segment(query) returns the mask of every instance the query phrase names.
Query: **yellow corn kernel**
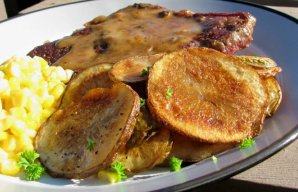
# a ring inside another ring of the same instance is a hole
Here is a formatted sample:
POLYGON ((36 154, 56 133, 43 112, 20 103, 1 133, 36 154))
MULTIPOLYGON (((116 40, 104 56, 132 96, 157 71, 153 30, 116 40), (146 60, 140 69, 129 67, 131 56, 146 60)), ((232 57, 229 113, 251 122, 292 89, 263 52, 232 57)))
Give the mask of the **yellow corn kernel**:
POLYGON ((10 95, 11 95, 10 97, 12 105, 12 106, 19 107, 24 107, 26 104, 28 99, 28 95, 25 90, 20 89, 14 90, 16 89, 12 90, 10 95))
POLYGON ((36 85, 41 81, 43 80, 43 77, 41 72, 39 71, 33 71, 35 72, 31 73, 31 78, 30 79, 31 83, 35 84, 36 85))
POLYGON ((7 118, 8 113, 5 109, 1 109, 3 110, 0 110, 0 120, 5 118, 6 116, 7 118))
POLYGON ((52 115, 55 110, 55 108, 49 108, 47 109, 43 109, 42 114, 41 120, 42 122, 46 120, 46 119, 52 115))
POLYGON ((41 70, 47 69, 49 66, 46 60, 41 57, 36 56, 35 55, 33 59, 38 61, 41 67, 41 70))
POLYGON ((38 97, 32 95, 32 96, 28 101, 25 107, 26 110, 33 113, 37 114, 41 112, 42 108, 42 106, 40 105, 38 97))
POLYGON ((35 95, 36 93, 39 97, 43 97, 48 95, 48 83, 46 81, 43 81, 39 82, 39 83, 37 87, 34 91, 35 91, 35 95))
POLYGON ((16 139, 15 137, 11 135, 7 135, 7 136, 6 140, 2 141, 0 147, 6 151, 9 152, 13 152, 16 148, 16 139))
POLYGON ((1 165, 0 170, 0 172, 6 175, 14 176, 18 174, 20 170, 19 166, 17 165, 17 161, 13 159, 6 159, 8 160, 3 160, 0 165, 1 165))
POLYGON ((9 109, 9 114, 17 119, 19 119, 23 120, 27 118, 27 113, 24 107, 13 107, 9 109))
POLYGON ((7 95, 7 93, 10 89, 8 80, 6 79, 0 79, 0 86, 1 84, 0 89, 0 97, 2 98, 7 95))
POLYGON ((41 71, 42 67, 39 61, 34 59, 30 59, 28 62, 28 68, 29 68, 31 72, 40 71, 41 71))
POLYGON ((0 119, 0 131, 5 131, 9 129, 12 125, 14 121, 14 118, 12 116, 8 115, 6 115, 6 116, 0 119))
POLYGON ((17 137, 17 147, 16 151, 19 152, 25 151, 28 150, 32 150, 34 149, 33 144, 33 140, 28 136, 24 135, 21 137, 17 137))
POLYGON ((55 101, 55 97, 52 95, 48 95, 44 100, 42 104, 42 106, 45 110, 45 108, 50 108, 54 107, 55 101))
POLYGON ((66 76, 66 81, 62 82, 64 83, 67 83, 71 78, 74 72, 71 70, 67 69, 65 70, 66 76))
POLYGON ((13 124, 10 129, 11 133, 16 136, 22 136, 25 132, 27 128, 27 126, 25 122, 21 120, 16 120, 13 124))
POLYGON ((50 89, 50 94, 54 96, 56 98, 54 99, 59 99, 62 95, 63 94, 65 89, 65 85, 63 84, 57 84, 51 91, 50 89))
POLYGON ((20 77, 21 75, 21 71, 19 65, 17 65, 14 61, 12 62, 7 63, 7 64, 4 69, 4 73, 9 77, 20 77))
POLYGON ((38 122, 40 122, 40 118, 36 118, 36 116, 34 114, 30 113, 27 114, 27 119, 25 119, 25 121, 27 125, 28 128, 32 129, 36 129, 38 128, 40 123, 38 122))
POLYGON ((0 147, 0 162, 3 160, 7 159, 9 154, 4 150, 0 147))
POLYGON ((0 96, 0 110, 2 110, 3 109, 2 104, 2 100, 0 96))
POLYGON ((56 78, 57 79, 63 82, 65 82, 67 79, 66 73, 64 69, 60 66, 58 66, 54 68, 52 72, 55 74, 56 78))
POLYGON ((119 177, 116 172, 114 172, 107 170, 102 170, 98 172, 97 177, 99 180, 111 183, 116 183, 120 181, 119 177))
POLYGON ((24 135, 25 135, 31 138, 34 138, 36 134, 36 131, 34 129, 30 129, 28 128, 24 130, 24 135))
POLYGON ((3 79, 5 77, 5 73, 4 72, 0 70, 0 79, 3 79))
POLYGON ((6 140, 8 135, 8 133, 4 131, 0 131, 0 141, 6 140))
POLYGON ((20 89, 21 86, 20 79, 16 77, 12 77, 8 80, 9 84, 11 90, 16 89, 20 89))

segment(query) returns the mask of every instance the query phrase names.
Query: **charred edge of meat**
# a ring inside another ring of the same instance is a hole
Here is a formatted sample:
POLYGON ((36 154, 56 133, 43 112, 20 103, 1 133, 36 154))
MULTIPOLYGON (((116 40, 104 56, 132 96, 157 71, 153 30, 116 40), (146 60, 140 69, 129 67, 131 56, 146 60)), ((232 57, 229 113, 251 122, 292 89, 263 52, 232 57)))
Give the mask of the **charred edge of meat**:
MULTIPOLYGON (((236 13, 193 13, 187 10, 183 10, 178 12, 174 12, 174 15, 180 17, 185 17, 189 18, 192 17, 200 23, 208 24, 208 27, 207 27, 190 42, 183 46, 183 48, 192 47, 210 47, 227 54, 234 54, 237 50, 245 48, 251 43, 252 37, 247 34, 246 35, 247 31, 253 31, 253 27, 255 24, 255 20, 250 14, 242 12, 236 13), (239 33, 238 36, 245 37, 240 41, 233 37, 233 32, 239 33)), ((161 12, 159 16, 160 18, 163 14, 161 12)))
POLYGON ((33 50, 28 53, 28 55, 32 57, 37 56, 44 58, 45 60, 49 62, 50 65, 54 64, 58 59, 62 57, 67 53, 69 52, 71 48, 69 47, 61 48, 57 48, 56 45, 56 41, 53 42, 47 43, 46 43, 33 49, 33 50))
POLYGON ((227 14, 225 13, 213 13, 203 14, 197 13, 192 16, 200 22, 209 23, 209 27, 201 32, 203 33, 197 35, 194 40, 200 42, 201 46, 213 48, 227 54, 234 54, 237 50, 245 48, 251 43, 252 37, 246 31, 253 31, 253 27, 255 24, 255 20, 252 16, 247 13, 240 12, 242 13, 227 14), (239 36, 243 37, 239 42, 239 36), (210 23, 207 21, 210 20, 210 23), (237 35, 237 37, 233 36, 237 35))

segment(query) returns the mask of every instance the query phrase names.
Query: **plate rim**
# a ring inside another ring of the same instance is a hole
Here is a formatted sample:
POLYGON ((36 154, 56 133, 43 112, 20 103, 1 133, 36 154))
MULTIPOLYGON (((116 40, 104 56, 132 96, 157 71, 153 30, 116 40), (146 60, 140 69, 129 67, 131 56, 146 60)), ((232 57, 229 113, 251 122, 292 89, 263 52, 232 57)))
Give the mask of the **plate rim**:
MULTIPOLYGON (((295 18, 295 17, 281 11, 274 9, 270 7, 266 7, 265 5, 261 5, 256 3, 246 1, 236 0, 212 0, 221 2, 220 1, 236 3, 243 4, 251 6, 260 8, 270 12, 272 12, 287 18, 288 19, 296 23, 298 23, 298 18, 295 18)), ((44 8, 37 10, 32 11, 27 13, 21 13, 17 15, 13 16, 9 18, 3 19, 5 20, 0 21, 0 24, 11 20, 20 17, 30 14, 42 11, 49 9, 53 9, 59 7, 67 6, 72 4, 76 4, 89 2, 94 1, 99 1, 97 0, 84 0, 76 2, 71 2, 64 4, 56 5, 49 7, 44 8)))

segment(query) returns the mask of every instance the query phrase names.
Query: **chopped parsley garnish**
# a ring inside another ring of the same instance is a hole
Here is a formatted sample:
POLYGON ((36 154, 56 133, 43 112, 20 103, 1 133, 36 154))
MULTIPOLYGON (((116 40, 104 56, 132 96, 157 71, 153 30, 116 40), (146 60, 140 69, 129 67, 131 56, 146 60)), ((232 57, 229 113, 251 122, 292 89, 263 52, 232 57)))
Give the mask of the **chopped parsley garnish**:
POLYGON ((166 99, 169 99, 173 94, 173 92, 171 88, 169 87, 168 86, 166 93, 166 99))
POLYGON ((124 163, 120 162, 115 162, 111 164, 111 170, 117 173, 118 177, 118 181, 121 181, 127 178, 127 176, 125 172, 125 167, 124 163))
POLYGON ((240 147, 239 145, 240 149, 243 149, 248 148, 255 144, 255 141, 253 139, 247 138, 248 139, 244 139, 240 145, 240 147))
POLYGON ((95 141, 93 139, 87 138, 87 148, 90 152, 91 151, 94 149, 95 141))
POLYGON ((146 102, 146 99, 140 98, 140 105, 141 107, 145 106, 146 102))
POLYGON ((33 151, 25 151, 21 153, 18 162, 18 166, 24 171, 25 175, 25 179, 29 181, 34 181, 38 180, 45 171, 44 167, 38 162, 35 162, 38 157, 39 159, 39 154, 32 150, 33 151))
POLYGON ((215 164, 216 162, 217 164, 217 157, 213 155, 211 158, 215 164))
POLYGON ((174 156, 172 156, 169 162, 171 172, 172 171, 178 171, 182 168, 181 167, 183 161, 180 159, 174 156))
POLYGON ((149 67, 147 67, 143 69, 142 72, 141 77, 147 76, 149 73, 149 67))

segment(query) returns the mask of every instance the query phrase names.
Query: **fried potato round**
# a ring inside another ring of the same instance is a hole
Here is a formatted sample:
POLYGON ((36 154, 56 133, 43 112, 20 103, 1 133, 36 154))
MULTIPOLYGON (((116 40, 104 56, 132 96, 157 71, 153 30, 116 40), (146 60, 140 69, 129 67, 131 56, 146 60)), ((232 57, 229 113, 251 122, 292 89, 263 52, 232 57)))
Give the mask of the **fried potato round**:
POLYGON ((191 139, 183 135, 171 132, 171 139, 173 142, 172 148, 171 152, 169 156, 173 156, 177 157, 185 162, 197 162, 227 150, 232 148, 236 146, 238 144, 236 143, 205 143, 194 140, 191 139))
POLYGON ((112 66, 111 64, 103 64, 99 65, 96 65, 92 67, 86 69, 80 72, 73 77, 67 86, 61 102, 61 107, 67 106, 68 105, 73 102, 78 102, 85 93, 90 89, 99 87, 102 88, 110 88, 113 84, 113 82, 109 77, 108 73, 112 66))
POLYGON ((101 75, 106 76, 106 72, 97 74, 98 71, 90 71, 87 73, 79 74, 78 78, 73 80, 72 85, 76 85, 75 89, 71 88, 67 89, 65 94, 69 95, 68 99, 61 100, 67 104, 62 103, 60 108, 43 124, 36 135, 34 143, 36 151, 40 154, 40 161, 47 169, 49 174, 54 177, 77 178, 85 178, 110 165, 117 152, 121 150, 127 143, 133 132, 140 106, 140 101, 138 95, 127 85, 120 82, 114 83, 108 89, 104 83, 104 88, 100 87, 107 78, 100 78, 101 75), (102 82, 93 82, 95 81, 104 81, 102 82), (80 84, 84 84, 83 88, 80 84))
POLYGON ((265 82, 266 87, 268 91, 269 97, 268 107, 266 111, 266 115, 268 116, 272 116, 276 111, 280 104, 282 99, 282 92, 280 86, 278 82, 274 77, 271 77, 264 80, 265 82))
POLYGON ((128 172, 134 173, 150 169, 157 165, 162 164, 168 156, 171 150, 172 144, 170 138, 169 130, 165 129, 158 129, 156 134, 152 136, 141 144, 134 147, 128 148, 121 152, 117 154, 116 159, 115 157, 115 162, 121 162, 125 164, 125 167, 128 172))
POLYGON ((120 81, 130 83, 142 81, 146 80, 148 76, 149 72, 149 68, 151 68, 154 63, 162 57, 165 54, 162 53, 158 54, 143 56, 137 56, 131 57, 121 60, 115 64, 114 63, 113 67, 109 73, 111 78, 112 79, 116 81, 120 81))
POLYGON ((235 58, 241 62, 245 63, 244 64, 252 66, 257 72, 259 75, 265 78, 273 77, 277 74, 281 72, 283 70, 279 67, 278 67, 275 61, 271 59, 266 57, 252 56, 234 56, 234 58, 235 58))
POLYGON ((255 70, 251 67, 239 62, 234 58, 211 49, 203 48, 188 48, 167 55, 155 63, 151 70, 149 75, 147 91, 148 93, 148 105, 150 110, 157 120, 164 124, 172 130, 197 140, 215 143, 224 143, 240 141, 248 137, 252 137, 257 135, 264 120, 268 97, 266 88, 262 79, 255 70))
POLYGON ((120 151, 117 155, 115 161, 119 161, 124 163, 127 171, 134 173, 149 169, 153 167, 162 163, 167 157, 171 150, 172 142, 170 139, 170 132, 166 129, 163 128, 161 129, 157 127, 157 123, 152 118, 146 106, 142 106, 140 110, 134 130, 134 131, 130 139, 127 143, 123 151, 120 151))

